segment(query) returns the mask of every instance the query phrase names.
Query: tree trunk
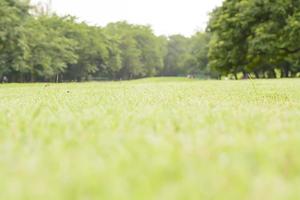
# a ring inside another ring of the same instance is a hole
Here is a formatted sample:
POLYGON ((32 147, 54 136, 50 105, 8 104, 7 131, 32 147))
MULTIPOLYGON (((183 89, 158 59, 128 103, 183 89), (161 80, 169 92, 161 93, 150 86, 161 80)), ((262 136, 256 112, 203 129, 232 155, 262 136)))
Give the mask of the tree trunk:
POLYGON ((289 77, 289 67, 286 63, 282 68, 282 75, 281 73, 282 77, 288 78, 286 77, 289 77))
POLYGON ((262 78, 265 79, 266 77, 265 71, 262 71, 262 78))
POLYGON ((35 78, 34 74, 31 74, 30 78, 30 82, 35 82, 35 78))
POLYGON ((257 79, 261 78, 259 76, 259 73, 256 71, 254 71, 255 78, 257 79))
POLYGON ((268 71, 268 77, 269 79, 276 78, 276 73, 274 69, 272 69, 268 71))
POLYGON ((238 80, 237 74, 235 73, 233 73, 235 80, 238 80))
POLYGON ((243 79, 249 79, 249 76, 247 72, 243 71, 243 79))

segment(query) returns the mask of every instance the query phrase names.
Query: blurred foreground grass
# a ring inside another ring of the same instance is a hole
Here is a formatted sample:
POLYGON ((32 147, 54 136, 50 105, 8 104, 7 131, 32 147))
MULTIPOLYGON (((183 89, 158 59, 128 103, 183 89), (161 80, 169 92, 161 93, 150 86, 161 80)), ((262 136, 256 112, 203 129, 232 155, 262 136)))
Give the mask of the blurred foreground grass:
POLYGON ((0 199, 10 200, 27 199, 72 200, 76 199, 85 200, 93 199, 138 200, 156 199, 160 200, 211 199, 237 200, 244 199, 255 200, 268 199, 277 200, 300 199, 300 80, 221 81, 199 81, 167 79, 149 79, 140 81, 72 84, 16 84, 0 85, 0 199))

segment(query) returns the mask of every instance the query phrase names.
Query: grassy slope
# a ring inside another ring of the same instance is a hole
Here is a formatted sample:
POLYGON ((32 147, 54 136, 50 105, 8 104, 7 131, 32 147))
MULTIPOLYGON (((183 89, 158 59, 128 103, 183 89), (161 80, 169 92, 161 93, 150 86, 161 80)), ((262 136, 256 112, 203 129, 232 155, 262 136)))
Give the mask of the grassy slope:
POLYGON ((51 200, 98 199, 162 199, 230 199, 300 199, 300 193, 300 133, 300 80, 244 81, 167 81, 155 79, 129 82, 70 84, 52 84, 47 87, 43 84, 11 85, 0 85, 0 199, 47 199, 51 200))

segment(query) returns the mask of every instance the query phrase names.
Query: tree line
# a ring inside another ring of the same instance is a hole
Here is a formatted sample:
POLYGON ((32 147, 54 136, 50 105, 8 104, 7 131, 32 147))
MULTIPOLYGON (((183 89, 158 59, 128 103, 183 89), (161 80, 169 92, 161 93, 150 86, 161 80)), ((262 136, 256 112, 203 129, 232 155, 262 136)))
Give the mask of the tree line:
POLYGON ((154 76, 177 76, 190 74, 195 75, 210 76, 207 68, 207 46, 209 39, 207 33, 198 33, 191 37, 185 37, 181 35, 165 36, 156 36, 150 26, 135 25, 124 22, 111 23, 104 27, 93 26, 83 22, 78 22, 74 16, 60 16, 50 13, 31 5, 27 1, 15 0, 0 0, 0 77, 5 77, 11 82, 57 81, 77 81, 106 79, 111 80, 123 80, 154 76))
POLYGON ((226 0, 210 14, 210 18, 206 32, 197 32, 189 38, 181 35, 163 36, 156 36, 150 26, 130 24, 124 21, 109 24, 104 27, 90 25, 84 22, 79 22, 74 16, 59 16, 54 13, 50 13, 36 6, 32 6, 28 1, 18 0, 0 0, 0 79, 11 82, 51 82, 97 80, 124 80, 156 76, 186 76, 208 78, 219 78, 226 76, 234 78, 255 78, 296 77, 300 71, 300 0, 226 0))

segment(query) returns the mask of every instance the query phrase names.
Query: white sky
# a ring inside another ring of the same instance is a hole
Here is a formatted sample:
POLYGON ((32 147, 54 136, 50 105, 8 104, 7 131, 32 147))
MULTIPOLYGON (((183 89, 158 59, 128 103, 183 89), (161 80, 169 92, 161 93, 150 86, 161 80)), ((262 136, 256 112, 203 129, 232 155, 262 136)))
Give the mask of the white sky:
MULTIPOLYGON (((80 19, 89 23, 104 26, 108 23, 125 20, 130 23, 147 25, 151 25, 154 31, 158 35, 182 34, 188 36, 193 34, 198 30, 204 30, 208 19, 208 13, 213 10, 216 6, 221 5, 223 0, 52 0, 52 10, 61 15, 70 14, 76 16, 80 19)), ((34 2, 41 1, 45 2, 49 0, 31 0, 34 2)))

